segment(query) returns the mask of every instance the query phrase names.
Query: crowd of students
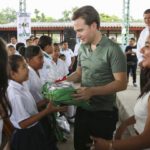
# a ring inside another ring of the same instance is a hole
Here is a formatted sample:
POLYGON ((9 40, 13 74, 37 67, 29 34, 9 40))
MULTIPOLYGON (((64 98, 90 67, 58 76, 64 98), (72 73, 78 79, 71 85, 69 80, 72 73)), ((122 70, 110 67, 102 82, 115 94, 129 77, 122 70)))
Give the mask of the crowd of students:
MULTIPOLYGON (((67 111, 67 107, 56 107, 46 99, 43 98, 41 91, 43 85, 47 82, 56 82, 64 80, 69 72, 69 65, 65 63, 66 57, 69 57, 70 63, 73 56, 73 51, 70 56, 68 52, 67 55, 64 54, 60 54, 60 46, 56 43, 52 44, 52 38, 44 35, 39 38, 34 38, 28 39, 26 45, 23 43, 17 42, 16 38, 14 37, 11 38, 11 43, 7 44, 1 39, 0 51, 1 57, 6 58, 5 62, 1 62, 6 65, 0 68, 2 69, 5 68, 2 73, 3 77, 5 74, 5 77, 1 78, 1 81, 4 85, 1 90, 1 97, 3 97, 1 101, 2 109, 1 117, 6 117, 10 115, 10 121, 14 127, 14 131, 11 137, 10 144, 11 149, 18 150, 24 150, 28 149, 35 150, 41 149, 46 150, 57 150, 56 139, 53 130, 54 130, 52 122, 51 123, 52 118, 51 114, 54 112, 62 112, 67 111), (10 110, 8 115, 7 110, 7 106, 10 110), (8 101, 5 95, 7 91, 8 101), (63 60, 59 56, 63 56, 63 60), (7 102, 3 102, 4 99, 7 102), (8 57, 8 62, 6 61, 8 57), (2 79, 5 79, 4 82, 2 79)), ((1 119, 1 128, 3 123, 1 119)))

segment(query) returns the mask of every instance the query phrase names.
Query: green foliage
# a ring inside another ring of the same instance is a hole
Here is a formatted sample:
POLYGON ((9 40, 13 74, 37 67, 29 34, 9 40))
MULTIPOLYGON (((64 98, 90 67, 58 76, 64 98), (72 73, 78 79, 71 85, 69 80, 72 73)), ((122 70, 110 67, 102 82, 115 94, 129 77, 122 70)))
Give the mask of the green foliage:
POLYGON ((71 18, 74 12, 75 11, 79 8, 77 7, 75 7, 70 10, 64 10, 62 13, 63 17, 58 20, 60 21, 71 21, 71 18))
POLYGON ((132 17, 130 17, 130 22, 143 22, 143 19, 135 19, 132 17))
MULTIPOLYGON (((101 13, 100 16, 101 22, 121 22, 122 20, 122 19, 114 15, 111 16, 107 14, 103 13, 101 13)), ((142 19, 134 19, 131 15, 129 20, 131 21, 129 22, 141 22, 144 20, 142 19)))
MULTIPOLYGON (((104 13, 100 14, 101 21, 104 22, 120 22, 121 20, 121 19, 114 15, 110 16, 104 13)), ((62 12, 63 17, 58 20, 60 21, 71 21, 71 19, 73 12, 77 10, 78 8, 79 7, 75 7, 70 10, 66 10, 62 12)))
MULTIPOLYGON (((35 9, 34 12, 34 17, 31 18, 31 21, 34 22, 44 22, 61 21, 71 21, 71 19, 73 12, 77 10, 78 8, 79 7, 75 7, 70 10, 64 10, 62 13, 63 17, 57 20, 54 18, 50 16, 44 16, 46 15, 42 12, 39 11, 41 10, 35 9)), ((0 24, 5 24, 16 21, 17 17, 17 13, 14 9, 7 7, 7 8, 0 10, 0 24)), ((114 15, 111 16, 107 14, 103 13, 100 14, 101 22, 121 22, 122 20, 118 17, 114 15)), ((141 22, 144 20, 137 19, 133 19, 133 17, 130 17, 130 21, 133 22, 141 22)))
POLYGON ((55 21, 55 19, 51 17, 46 17, 44 13, 42 11, 42 13, 37 9, 34 10, 35 17, 30 19, 32 20, 30 21, 35 22, 50 22, 55 21))
POLYGON ((16 14, 17 14, 15 10, 8 7, 9 8, 2 9, 0 12, 0 24, 4 24, 12 22, 14 22, 17 18, 16 14))
POLYGON ((120 18, 114 15, 111 16, 104 13, 101 13, 100 16, 101 22, 120 22, 122 20, 120 18))

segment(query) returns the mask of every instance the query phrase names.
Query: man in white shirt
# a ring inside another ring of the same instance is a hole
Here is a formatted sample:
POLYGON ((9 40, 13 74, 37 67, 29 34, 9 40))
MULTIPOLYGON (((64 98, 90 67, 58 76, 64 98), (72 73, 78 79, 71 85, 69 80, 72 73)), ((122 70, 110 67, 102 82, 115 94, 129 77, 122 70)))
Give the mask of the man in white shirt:
POLYGON ((74 52, 75 60, 73 67, 73 71, 75 71, 77 67, 77 63, 78 51, 81 44, 80 41, 80 40, 77 36, 76 40, 76 44, 74 48, 74 52))
MULTIPOLYGON (((140 34, 137 44, 137 52, 138 64, 140 67, 143 60, 143 57, 141 53, 140 52, 141 48, 145 45, 146 38, 147 38, 149 34, 150 36, 150 9, 146 9, 148 10, 145 10, 143 15, 145 24, 146 24, 146 26, 142 31, 140 34)), ((145 70, 142 68, 141 67, 140 82, 141 89, 142 89, 147 81, 146 80, 145 70)))
POLYGON ((74 65, 75 59, 74 54, 72 50, 68 48, 68 42, 66 41, 61 42, 64 44, 62 44, 62 48, 60 52, 60 53, 65 55, 66 56, 66 60, 65 61, 68 67, 69 71, 69 73, 71 73, 73 68, 73 63, 74 65))

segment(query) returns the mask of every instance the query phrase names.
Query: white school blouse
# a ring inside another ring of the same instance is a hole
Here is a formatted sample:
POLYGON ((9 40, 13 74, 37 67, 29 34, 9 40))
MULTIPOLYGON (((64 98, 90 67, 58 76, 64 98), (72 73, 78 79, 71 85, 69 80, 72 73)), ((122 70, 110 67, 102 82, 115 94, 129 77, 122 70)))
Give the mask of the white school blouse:
POLYGON ((65 75, 66 77, 69 72, 68 68, 65 62, 62 60, 58 58, 57 61, 57 62, 56 64, 53 60, 54 64, 52 65, 54 65, 56 72, 57 76, 56 74, 56 80, 58 80, 62 79, 65 75))
POLYGON ((40 101, 41 100, 43 100, 42 93, 41 94, 42 90, 42 81, 36 72, 32 67, 28 66, 29 70, 29 79, 28 80, 24 82, 25 85, 26 83, 30 91, 36 102, 36 103, 40 101))
MULTIPOLYGON (((8 90, 7 88, 8 98, 11 104, 12 108, 12 115, 10 116, 10 120, 14 126, 15 128, 19 128, 20 130, 19 122, 20 122, 38 113, 37 107, 35 101, 33 97, 27 88, 23 85, 16 82, 12 80, 10 80, 9 83, 8 90)), ((37 122, 30 126, 28 127, 34 126, 37 122)))
POLYGON ((44 58, 44 63, 42 69, 39 70, 40 77, 42 81, 42 85, 43 84, 47 82, 54 82, 56 78, 57 74, 56 75, 54 64, 53 66, 53 61, 50 55, 49 55, 45 52, 43 50, 44 58))

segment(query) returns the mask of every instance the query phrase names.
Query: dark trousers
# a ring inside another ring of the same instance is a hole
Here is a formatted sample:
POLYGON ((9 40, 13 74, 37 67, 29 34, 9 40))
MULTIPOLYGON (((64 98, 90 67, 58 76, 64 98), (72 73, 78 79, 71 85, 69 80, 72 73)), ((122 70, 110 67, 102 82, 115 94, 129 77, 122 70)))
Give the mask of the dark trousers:
POLYGON ((127 65, 127 76, 129 79, 129 74, 131 71, 133 79, 133 83, 136 83, 136 74, 137 64, 132 64, 134 65, 127 65))
POLYGON ((93 112, 81 109, 82 108, 77 108, 75 119, 74 134, 74 144, 75 150, 90 150, 90 145, 92 141, 91 142, 90 136, 101 137, 101 138, 110 139, 108 140, 112 139, 114 130, 116 129, 116 124, 118 120, 118 113, 117 108, 113 108, 115 109, 112 111, 99 111, 93 112))

